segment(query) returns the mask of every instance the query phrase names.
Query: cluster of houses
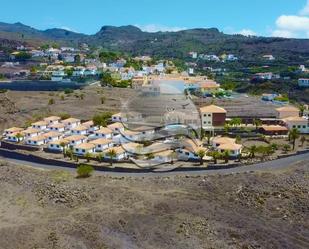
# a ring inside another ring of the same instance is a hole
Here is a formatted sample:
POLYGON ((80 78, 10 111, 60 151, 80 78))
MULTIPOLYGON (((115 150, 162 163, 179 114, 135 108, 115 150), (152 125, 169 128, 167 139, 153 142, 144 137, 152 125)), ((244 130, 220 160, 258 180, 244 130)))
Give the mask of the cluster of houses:
POLYGON ((204 53, 199 54, 196 52, 193 51, 189 53, 189 54, 192 59, 200 59, 208 61, 212 61, 216 62, 223 61, 221 62, 230 61, 237 61, 238 59, 238 57, 233 54, 223 54, 220 56, 218 56, 214 54, 202 54, 204 53))

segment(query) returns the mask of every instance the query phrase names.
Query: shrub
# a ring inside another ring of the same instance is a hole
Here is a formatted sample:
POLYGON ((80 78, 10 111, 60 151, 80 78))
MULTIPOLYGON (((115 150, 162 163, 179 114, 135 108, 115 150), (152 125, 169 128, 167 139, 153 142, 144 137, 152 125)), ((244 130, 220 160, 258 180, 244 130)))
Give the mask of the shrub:
POLYGON ((79 178, 85 178, 90 177, 92 173, 94 170, 94 168, 92 166, 83 164, 81 165, 79 165, 77 169, 77 173, 79 178))
POLYGON ((72 89, 67 88, 67 89, 64 90, 65 95, 66 94, 70 94, 74 92, 72 89))
POLYGON ((55 101, 53 98, 49 99, 48 104, 48 105, 52 105, 55 104, 55 101))

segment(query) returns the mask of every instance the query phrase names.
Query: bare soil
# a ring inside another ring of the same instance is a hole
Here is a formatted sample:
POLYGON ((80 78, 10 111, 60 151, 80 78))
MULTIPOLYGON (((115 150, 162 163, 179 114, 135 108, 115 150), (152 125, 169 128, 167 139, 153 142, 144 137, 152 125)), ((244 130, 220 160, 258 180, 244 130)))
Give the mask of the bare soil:
POLYGON ((86 179, 77 179, 74 174, 63 171, 51 171, 34 169, 2 162, 0 168, 0 249, 40 248, 65 249, 141 248, 145 249, 172 248, 182 249, 195 248, 309 248, 309 160, 292 164, 289 170, 271 172, 249 173, 229 175, 193 176, 114 177, 110 176, 96 175, 86 179))

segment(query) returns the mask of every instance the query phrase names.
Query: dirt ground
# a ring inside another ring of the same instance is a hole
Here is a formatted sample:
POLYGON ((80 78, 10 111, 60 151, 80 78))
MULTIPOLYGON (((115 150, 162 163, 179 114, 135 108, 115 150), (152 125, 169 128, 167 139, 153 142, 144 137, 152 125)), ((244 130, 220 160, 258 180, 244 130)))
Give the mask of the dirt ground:
POLYGON ((195 248, 309 248, 309 236, 309 160, 291 165, 290 169, 284 171, 205 176, 184 176, 118 177, 95 175, 86 179, 76 179, 74 174, 63 171, 51 171, 34 169, 2 162, 0 168, 0 249, 44 248, 49 249, 92 249, 115 248, 131 249, 139 248, 146 249, 173 248, 182 249, 195 248))
POLYGON ((118 89, 103 88, 95 86, 89 86, 82 90, 75 90, 74 93, 68 94, 64 94, 64 92, 40 92, 28 91, 30 92, 8 91, 6 94, 0 93, 0 131, 8 127, 23 125, 26 121, 31 119, 36 116, 44 116, 63 113, 67 113, 74 117, 82 119, 90 119, 97 113, 104 111, 116 112, 120 110, 122 101, 132 97, 135 94, 133 90, 129 89, 124 89, 116 88, 118 89), (48 103, 50 99, 54 99, 55 103, 50 106, 48 103), (102 96, 105 100, 102 105, 101 101, 102 96), (83 99, 79 98, 83 93, 83 99), (65 96, 63 101, 61 96, 65 96))

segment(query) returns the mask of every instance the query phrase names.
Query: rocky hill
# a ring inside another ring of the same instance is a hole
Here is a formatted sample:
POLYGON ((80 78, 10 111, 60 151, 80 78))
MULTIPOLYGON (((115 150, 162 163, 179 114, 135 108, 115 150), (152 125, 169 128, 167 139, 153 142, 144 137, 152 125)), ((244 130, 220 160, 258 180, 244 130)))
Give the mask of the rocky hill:
POLYGON ((246 59, 250 59, 263 54, 270 53, 279 58, 287 60, 300 59, 307 60, 309 57, 309 39, 292 39, 278 38, 256 37, 248 37, 240 35, 230 35, 222 33, 217 28, 203 29, 192 29, 175 32, 159 32, 153 33, 145 32, 134 26, 123 26, 119 27, 109 26, 103 26, 100 31, 92 35, 87 35, 61 29, 50 29, 43 31, 38 30, 20 23, 10 24, 4 23, 0 23, 0 38, 32 44, 51 42, 56 42, 62 44, 66 44, 75 45, 79 43, 86 42, 92 45, 101 46, 108 49, 131 53, 135 55, 144 54, 154 55, 171 58, 172 57, 182 58, 187 55, 189 51, 196 51, 202 53, 233 53, 246 59))

